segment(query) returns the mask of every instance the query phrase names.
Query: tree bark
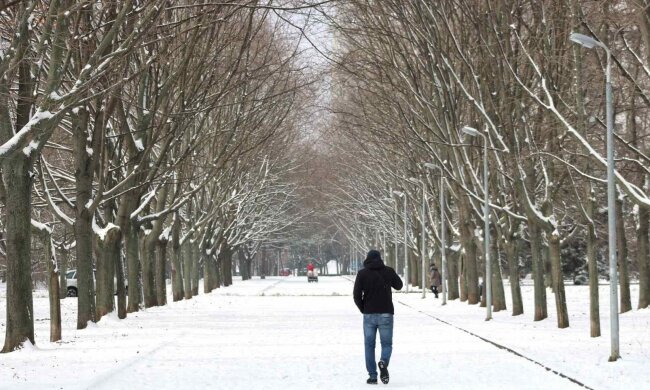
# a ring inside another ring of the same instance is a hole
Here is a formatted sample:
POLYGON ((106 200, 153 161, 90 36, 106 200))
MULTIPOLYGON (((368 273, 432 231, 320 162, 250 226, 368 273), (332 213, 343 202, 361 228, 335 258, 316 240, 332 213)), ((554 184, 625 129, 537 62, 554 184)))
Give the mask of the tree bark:
POLYGON ((591 337, 597 337, 601 336, 599 310, 599 286, 598 288, 599 278, 597 260, 597 242, 594 224, 587 224, 587 256, 589 279, 590 312, 590 333, 591 337))
POLYGON ((416 255, 413 251, 409 251, 409 255, 408 259, 409 263, 409 277, 408 279, 410 284, 414 287, 419 286, 418 276, 417 278, 418 263, 416 255))
POLYGON ((519 241, 516 237, 512 236, 505 244, 505 249, 508 262, 509 273, 509 277, 512 299, 512 315, 515 316, 520 315, 524 313, 520 284, 519 269, 518 247, 519 241))
POLYGON ((2 352, 10 352, 21 347, 26 340, 34 344, 34 327, 30 248, 31 242, 31 194, 32 176, 30 171, 31 165, 27 157, 21 153, 9 158, 1 159, 3 183, 6 195, 5 212, 6 244, 6 259, 7 263, 6 274, 7 283, 6 290, 6 326, 5 341, 2 352))
POLYGON ((58 276, 56 269, 56 264, 54 264, 54 257, 51 239, 47 244, 49 258, 48 262, 49 286, 50 322, 50 342, 55 342, 62 339, 61 316, 61 310, 60 306, 58 276))
POLYGON ((546 294, 544 280, 544 267, 543 260, 541 257, 541 241, 540 230, 534 222, 529 219, 528 230, 529 230, 533 270, 534 290, 534 321, 539 321, 548 317, 547 310, 546 294))
POLYGON ((126 245, 126 249, 128 289, 128 300, 127 313, 137 312, 139 310, 141 302, 141 281, 140 283, 141 268, 139 244, 139 229, 129 221, 123 226, 127 227, 125 243, 126 245))
POLYGON ((144 307, 147 308, 153 307, 158 305, 157 300, 155 286, 155 275, 156 253, 156 248, 157 238, 152 236, 151 232, 144 234, 141 245, 142 249, 142 254, 141 258, 142 264, 142 281, 143 299, 144 307))
POLYGON ((457 252, 450 253, 450 251, 447 251, 448 255, 447 261, 448 271, 448 279, 447 283, 448 293, 448 300, 454 300, 459 298, 459 280, 458 269, 459 257, 457 252))
POLYGON ((96 311, 93 254, 93 233, 92 222, 93 214, 89 207, 92 200, 94 165, 91 157, 87 151, 88 110, 81 109, 78 116, 73 122, 74 144, 73 142, 75 170, 75 213, 74 230, 77 267, 78 298, 77 329, 83 329, 87 327, 88 321, 97 322, 96 311))
POLYGON ((120 242, 121 234, 119 228, 116 226, 107 232, 103 240, 99 237, 99 257, 97 260, 96 274, 97 286, 97 313, 96 317, 98 321, 104 316, 115 309, 115 301, 113 297, 113 293, 115 289, 115 283, 114 281, 116 257, 120 256, 120 242))
POLYGON ((106 232, 104 239, 99 238, 100 254, 97 263, 96 278, 97 282, 96 297, 97 303, 96 308, 97 314, 96 316, 97 320, 114 310, 114 299, 115 283, 114 278, 116 270, 116 266, 119 262, 121 233, 119 227, 115 226, 106 232))
POLYGON ((50 342, 55 342, 61 340, 61 312, 59 296, 59 290, 57 268, 56 259, 52 240, 51 231, 47 228, 40 229, 35 227, 34 232, 39 235, 45 250, 45 257, 48 280, 48 293, 50 313, 50 342))
POLYGON ((227 243, 222 245, 222 249, 219 254, 221 267, 222 271, 222 278, 224 286, 230 286, 232 283, 232 255, 233 251, 232 250, 227 243))
POLYGON ((566 298, 561 264, 560 241, 559 235, 555 232, 554 232, 549 235, 549 255, 553 274, 552 279, 554 283, 554 287, 558 328, 564 328, 569 327, 569 320, 566 302, 566 298))
POLYGON ((617 249, 617 258, 619 274, 620 288, 620 313, 624 313, 632 310, 630 290, 630 282, 628 268, 628 250, 625 229, 625 222, 623 209, 625 204, 620 197, 617 197, 616 202, 616 213, 617 249))
POLYGON ((205 295, 211 292, 213 288, 213 281, 214 275, 212 271, 212 265, 211 256, 207 254, 205 249, 203 246, 201 249, 201 256, 203 267, 204 291, 205 295))
POLYGON ((69 251, 65 243, 61 247, 59 251, 59 255, 61 256, 61 260, 59 266, 59 295, 60 299, 64 299, 67 295, 67 270, 69 251))
POLYGON ((507 309, 503 284, 503 279, 501 269, 500 253, 499 252, 498 241, 493 233, 492 242, 492 259, 491 263, 492 267, 492 273, 493 309, 495 313, 507 309))
POLYGON ((116 286, 117 300, 118 318, 123 319, 127 318, 127 292, 125 286, 125 277, 123 263, 122 250, 122 241, 120 238, 117 245, 117 254, 115 258, 115 266, 116 286))
POLYGON ((172 291, 173 302, 182 300, 184 295, 183 282, 183 275, 181 266, 182 260, 182 251, 180 243, 180 215, 176 214, 172 228, 172 248, 171 269, 172 291))
MULTIPOLYGON (((474 240, 474 227, 468 211, 469 205, 464 205, 459 202, 459 226, 461 234, 460 238, 462 247, 464 251, 463 258, 464 273, 467 295, 467 300, 469 304, 475 304, 479 303, 478 269, 477 266, 477 252, 474 240)), ((461 301, 463 296, 461 288, 461 301)))
POLYGON ((458 254, 459 262, 458 261, 460 271, 459 274, 460 296, 460 302, 464 302, 468 300, 467 278, 466 269, 466 254, 463 249, 458 254))
POLYGON ((639 298, 638 309, 643 309, 648 307, 650 303, 650 267, 648 263, 648 255, 649 239, 648 235, 649 225, 649 211, 643 207, 639 207, 637 227, 637 264, 639 272, 639 298))
POLYGON ((193 295, 192 292, 194 289, 192 284, 193 280, 192 276, 193 274, 193 263, 192 259, 193 257, 191 241, 190 239, 186 239, 186 241, 181 245, 181 249, 183 253, 183 277, 184 285, 183 290, 185 299, 191 299, 193 295))
POLYGON ((198 242, 191 242, 192 260, 192 295, 194 296, 198 295, 199 289, 200 265, 199 266, 200 253, 199 246, 198 242))
POLYGON ((165 239, 160 239, 156 241, 156 249, 155 279, 156 301, 158 306, 166 305, 167 301, 166 298, 167 294, 166 291, 167 245, 168 241, 165 239))

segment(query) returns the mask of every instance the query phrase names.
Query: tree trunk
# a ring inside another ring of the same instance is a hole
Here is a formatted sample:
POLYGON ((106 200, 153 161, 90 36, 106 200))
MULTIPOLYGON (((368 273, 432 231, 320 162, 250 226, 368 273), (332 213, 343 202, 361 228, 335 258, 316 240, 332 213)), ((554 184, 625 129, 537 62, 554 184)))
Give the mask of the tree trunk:
MULTIPOLYGON (((648 221, 649 213, 646 207, 639 206, 637 229, 637 259, 639 274, 639 300, 638 309, 646 308, 650 303, 650 265, 648 262, 648 221)), ((640 12, 640 28, 644 42, 646 63, 650 60, 650 8, 647 0, 643 1, 644 6, 639 8, 640 12)), ((648 177, 646 174, 643 179, 644 184, 643 188, 648 188, 648 177)))
POLYGON ((15 156, 0 160, 2 167, 2 177, 6 195, 5 212, 6 246, 6 277, 7 281, 6 290, 6 328, 5 341, 2 352, 10 352, 20 347, 26 340, 34 344, 34 327, 30 248, 31 244, 31 188, 32 176, 30 172, 31 164, 24 154, 20 153, 15 156))
POLYGON ((459 275, 460 293, 460 301, 463 302, 468 301, 467 275, 466 272, 466 254, 463 250, 459 252, 459 267, 460 271, 459 275))
POLYGON ((227 243, 222 246, 222 249, 219 254, 222 271, 222 278, 224 286, 230 286, 232 283, 232 255, 233 251, 232 250, 227 243))
POLYGON ((78 298, 77 329, 83 329, 87 327, 88 321, 96 322, 96 298, 94 281, 93 246, 94 235, 92 226, 93 212, 89 209, 89 205, 92 201, 94 166, 92 158, 87 151, 88 143, 88 110, 80 109, 78 115, 73 121, 74 144, 73 142, 75 171, 75 215, 74 230, 77 267, 78 298))
POLYGON ((55 342, 61 340, 61 312, 59 296, 59 290, 56 259, 52 240, 51 231, 48 229, 35 229, 35 233, 39 235, 45 249, 46 263, 48 279, 48 294, 50 310, 50 342, 55 342))
POLYGON ((510 237, 512 238, 505 243, 505 249, 508 262, 509 273, 509 277, 512 299, 512 315, 515 316, 520 315, 524 313, 523 304, 520 285, 519 270, 518 245, 520 241, 515 237, 510 237))
POLYGON ((591 337, 597 337, 601 336, 599 310, 599 289, 598 285, 599 281, 597 258, 597 242, 594 224, 587 224, 587 256, 589 279, 590 312, 590 333, 591 337))
POLYGON ((387 246, 385 263, 388 266, 395 269, 396 268, 394 264, 395 254, 395 247, 394 243, 389 243, 387 246))
POLYGON ((92 242, 93 238, 92 221, 92 216, 86 208, 83 202, 78 208, 78 213, 74 225, 76 244, 77 277, 78 289, 78 306, 77 329, 83 329, 87 327, 88 321, 96 322, 95 288, 94 283, 93 257, 92 242))
MULTIPOLYGON (((541 249, 541 253, 543 261, 544 273, 544 286, 547 288, 551 288, 554 292, 555 281, 553 280, 554 274, 552 270, 552 264, 550 250, 550 246, 545 244, 544 240, 542 238, 540 241, 541 249)), ((546 234, 542 231, 540 231, 544 237, 546 234)))
POLYGON ((207 294, 211 292, 210 285, 210 278, 209 265, 207 261, 207 258, 204 256, 202 263, 203 267, 203 276, 204 294, 207 294))
POLYGON ((418 267, 418 263, 416 255, 413 251, 409 251, 409 273, 410 278, 409 278, 411 286, 415 287, 419 285, 418 276, 417 272, 419 268, 418 267))
POLYGON ((477 255, 480 251, 480 257, 477 257, 477 266, 479 274, 479 280, 483 280, 479 285, 479 291, 481 292, 479 306, 484 308, 486 305, 486 285, 487 287, 486 278, 486 272, 485 257, 483 251, 483 246, 481 240, 481 245, 477 247, 477 255))
POLYGON ((458 268, 459 259, 458 252, 449 253, 451 251, 447 251, 448 255, 447 260, 447 266, 448 270, 447 275, 448 300, 454 300, 459 298, 459 281, 458 268))
MULTIPOLYGON (((469 206, 464 206, 459 203, 459 226, 461 234, 461 244, 464 251, 463 259, 464 273, 467 292, 467 300, 469 304, 475 304, 479 303, 478 267, 477 266, 477 253, 474 241, 474 227, 468 212, 469 206)), ((461 295, 462 298, 462 290, 461 295)))
POLYGON ((180 216, 177 214, 174 219, 172 231, 172 250, 171 269, 172 291, 173 302, 182 300, 184 295, 183 286, 183 275, 181 266, 182 260, 182 252, 180 242, 180 216))
POLYGON ((166 305, 167 302, 166 297, 166 280, 167 246, 168 241, 166 239, 162 240, 156 240, 156 244, 157 250, 156 249, 155 279, 156 301, 158 306, 166 305))
POLYGON ((125 225, 127 229, 125 242, 126 246, 126 252, 128 280, 128 300, 127 313, 138 312, 141 302, 141 283, 140 281, 141 267, 139 245, 139 240, 138 227, 129 221, 125 225))
POLYGON ((97 305, 96 309, 97 313, 97 320, 114 310, 114 295, 115 287, 114 280, 116 265, 119 261, 121 233, 118 227, 116 226, 107 231, 103 240, 99 237, 100 253, 97 263, 96 277, 97 283, 96 295, 97 305))
POLYGON ((649 239, 648 235, 649 225, 649 211, 643 207, 639 207, 637 229, 637 264, 639 272, 639 298, 638 309, 647 308, 650 303, 650 268, 648 262, 648 253, 649 239))
POLYGON ((55 342, 61 340, 62 336, 61 327, 61 310, 60 306, 58 277, 52 251, 53 250, 51 242, 47 244, 50 261, 48 261, 49 287, 50 318, 50 342, 55 342))
POLYGON ((552 269, 552 279, 554 283, 555 298, 557 314, 557 321, 559 329, 569 327, 569 320, 566 302, 566 298, 561 264, 560 239, 556 231, 549 235, 549 253, 552 269))
POLYGON ((497 240, 494 234, 493 236, 492 243, 492 287, 493 301, 492 299, 494 313, 507 309, 503 284, 503 279, 501 269, 500 253, 497 240))
POLYGON ((115 268, 116 286, 117 300, 118 318, 125 319, 127 315, 127 292, 125 286, 125 277, 123 263, 122 250, 122 241, 120 238, 117 245, 117 253, 115 257, 115 268))
POLYGON ((60 299, 64 299, 67 295, 67 270, 69 251, 65 246, 65 242, 61 247, 59 254, 61 258, 59 266, 59 295, 60 299))
POLYGON ((630 290, 630 282, 628 268, 628 250, 625 229, 625 222, 623 210, 625 203, 617 196, 616 203, 616 213, 617 249, 617 258, 619 274, 620 288, 620 313, 624 313, 632 310, 630 290))
POLYGON ((409 251, 409 259, 408 257, 409 265, 409 284, 414 287, 419 284, 418 281, 417 271, 418 267, 418 263, 416 259, 414 251, 409 251))
POLYGON ((228 245, 226 248, 226 253, 225 257, 226 261, 225 278, 225 286, 229 286, 233 284, 233 255, 234 251, 228 245))
POLYGON ((213 289, 217 289, 220 288, 223 282, 222 280, 221 263, 218 257, 213 256, 212 259, 214 264, 213 268, 215 276, 214 279, 213 289))
POLYGON ((200 254, 199 246, 198 242, 194 242, 190 245, 192 253, 192 295, 197 296, 199 292, 200 266, 199 264, 200 254))
POLYGON ((153 307, 158 305, 157 300, 155 286, 155 277, 156 251, 155 249, 156 245, 157 237, 152 237, 150 231, 148 235, 146 232, 141 242, 142 252, 141 258, 142 266, 142 286, 144 307, 147 308, 153 307))
POLYGON ((213 279, 214 275, 211 268, 212 268, 210 257, 206 252, 206 248, 202 246, 200 253, 203 266, 204 291, 205 294, 211 293, 213 284, 213 279))
POLYGON ((193 264, 192 257, 193 259, 191 240, 187 240, 181 245, 181 249, 183 253, 183 275, 184 285, 183 290, 185 299, 191 299, 193 295, 192 292, 194 290, 192 282, 193 280, 192 276, 193 274, 193 264))
POLYGON ((544 266, 541 254, 541 238, 540 231, 536 224, 529 219, 528 230, 529 230, 533 270, 534 290, 534 321, 539 321, 548 317, 547 310, 546 294, 544 280, 544 266))

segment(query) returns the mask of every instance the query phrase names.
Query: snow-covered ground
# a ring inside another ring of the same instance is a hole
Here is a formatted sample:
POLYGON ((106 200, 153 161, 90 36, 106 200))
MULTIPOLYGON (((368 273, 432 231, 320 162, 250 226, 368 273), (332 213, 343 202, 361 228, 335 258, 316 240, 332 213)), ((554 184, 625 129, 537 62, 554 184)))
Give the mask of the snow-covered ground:
MULTIPOLYGON (((320 276, 319 283, 307 283, 306 277, 267 278, 243 282, 237 279, 232 287, 219 289, 211 294, 130 315, 125 321, 110 316, 84 330, 76 331, 76 299, 62 300, 63 320, 63 342, 49 343, 48 305, 45 290, 35 291, 35 305, 37 346, 0 356, 0 389, 199 389, 366 389, 361 317, 351 299, 352 279, 320 276)), ((603 338, 589 338, 587 287, 567 286, 571 329, 556 329, 552 294, 548 294, 550 319, 536 323, 532 321, 532 287, 524 286, 527 314, 514 318, 507 312, 494 313, 493 321, 484 322, 484 309, 453 301, 444 307, 429 293, 424 301, 418 293, 394 295, 396 311, 390 387, 406 389, 578 389, 582 387, 556 373, 562 374, 593 389, 650 389, 650 310, 635 311, 621 316, 621 350, 624 359, 608 364, 609 351, 607 286, 602 286, 601 303, 603 338), (485 340, 507 347, 523 356, 501 349, 485 340)), ((4 341, 6 306, 4 286, 0 284, 0 343, 4 341)))

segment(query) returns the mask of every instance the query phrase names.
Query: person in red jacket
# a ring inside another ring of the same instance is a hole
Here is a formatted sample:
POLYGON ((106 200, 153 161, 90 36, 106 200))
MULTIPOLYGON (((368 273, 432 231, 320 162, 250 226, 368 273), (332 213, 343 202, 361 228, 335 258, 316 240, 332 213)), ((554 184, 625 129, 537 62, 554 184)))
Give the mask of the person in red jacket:
POLYGON ((314 266, 311 262, 309 264, 308 262, 307 268, 308 273, 310 271, 314 271, 314 266))

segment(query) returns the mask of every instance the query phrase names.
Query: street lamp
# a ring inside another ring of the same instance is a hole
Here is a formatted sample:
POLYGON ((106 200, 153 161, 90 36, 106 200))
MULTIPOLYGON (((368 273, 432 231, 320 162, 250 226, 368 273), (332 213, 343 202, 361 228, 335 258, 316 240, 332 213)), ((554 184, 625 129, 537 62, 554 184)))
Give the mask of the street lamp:
POLYGON ((407 223, 407 198, 404 193, 397 191, 392 192, 399 197, 403 198, 404 206, 403 210, 404 224, 404 260, 405 270, 404 270, 406 285, 405 292, 407 293, 409 292, 408 261, 408 251, 407 244, 408 246, 407 240, 408 236, 407 223))
POLYGON ((610 277, 610 317, 611 339, 611 355, 608 361, 615 361, 620 358, 619 337, 618 296, 618 282, 617 265, 615 197, 614 152, 613 127, 614 127, 613 102, 611 80, 611 53, 608 47, 601 42, 591 37, 577 33, 571 33, 569 38, 571 41, 589 49, 599 47, 605 50, 607 58, 606 69, 606 113, 607 135, 607 182, 608 204, 608 229, 609 235, 608 239, 609 253, 610 277))
POLYGON ((442 305, 446 305, 447 301, 447 291, 446 282, 447 278, 446 249, 446 232, 445 209, 445 193, 446 179, 442 167, 429 163, 425 163, 424 166, 429 169, 436 170, 436 169, 440 171, 440 186, 439 193, 441 228, 440 238, 441 242, 441 266, 442 292, 441 290, 442 298, 442 305))
POLYGON ((407 180, 412 183, 421 185, 422 191, 421 216, 420 214, 421 222, 421 270, 422 268, 421 276, 422 298, 423 300, 426 296, 426 246, 425 242, 426 238, 425 223, 425 208, 426 204, 425 195, 425 186, 424 182, 418 179, 412 177, 407 180))
POLYGON ((392 195, 397 191, 391 191, 391 199, 393 203, 394 209, 394 228, 393 232, 394 250, 394 264, 395 268, 399 270, 398 265, 398 209, 397 202, 392 195))
POLYGON ((492 297, 491 284, 492 272, 490 255, 489 250, 489 205, 488 182, 487 148, 487 139, 485 135, 481 133, 476 129, 468 126, 464 126, 461 131, 470 136, 475 137, 479 136, 483 138, 483 143, 484 147, 483 154, 484 176, 483 178, 484 194, 484 256, 486 265, 484 289, 484 293, 486 294, 486 321, 492 320, 492 297))

